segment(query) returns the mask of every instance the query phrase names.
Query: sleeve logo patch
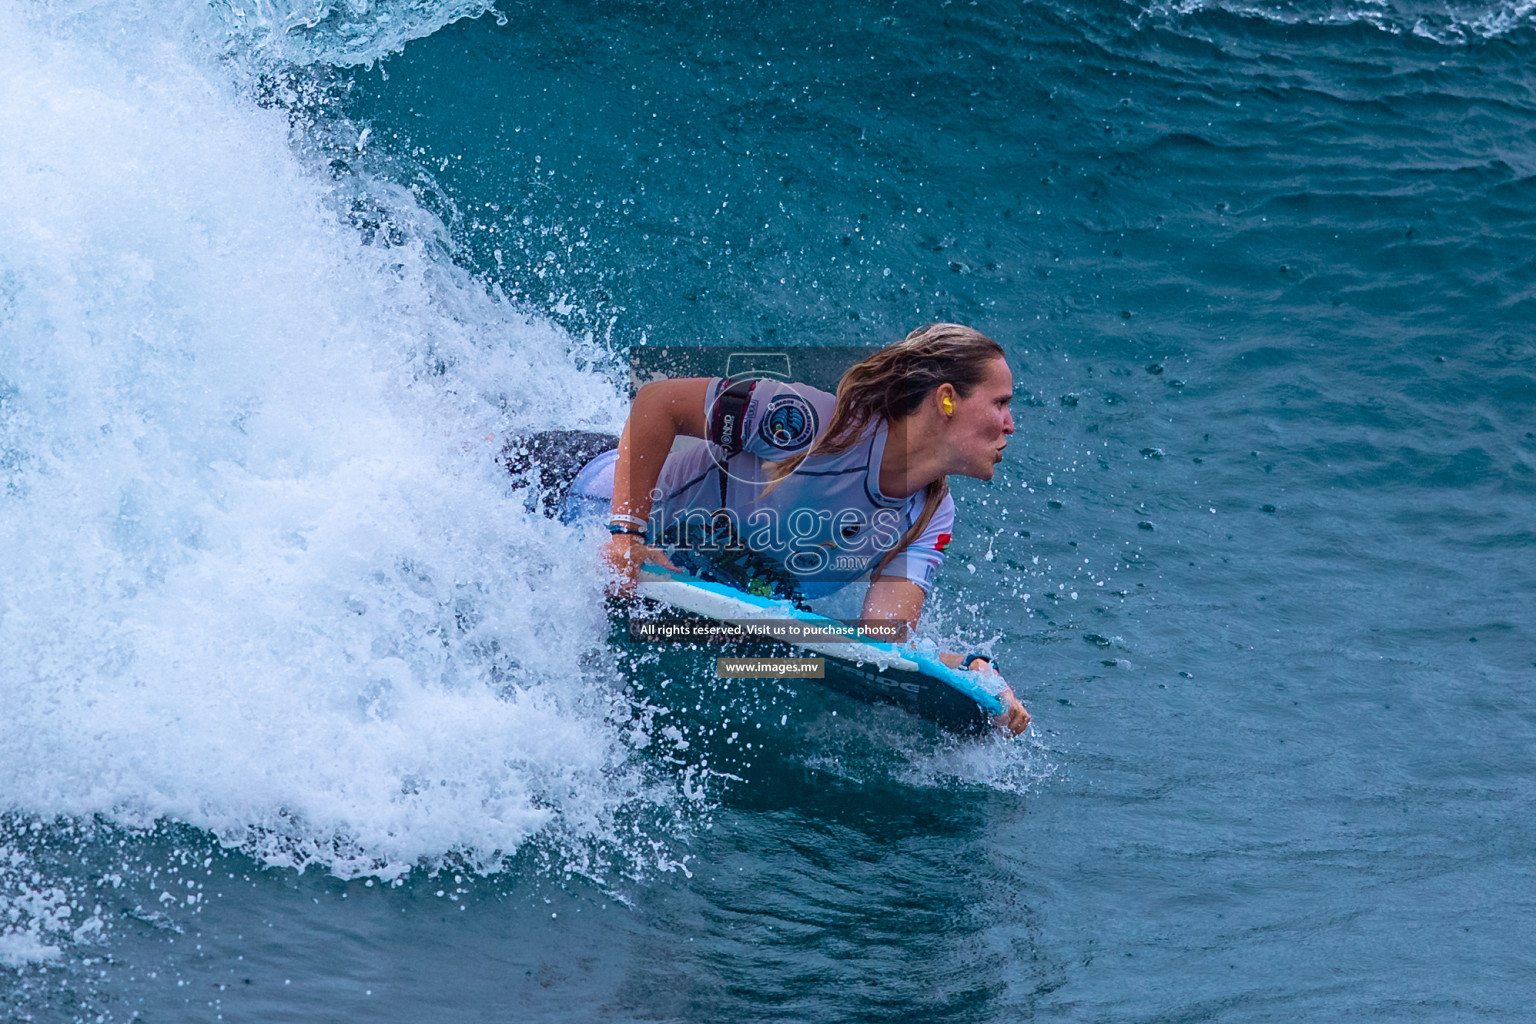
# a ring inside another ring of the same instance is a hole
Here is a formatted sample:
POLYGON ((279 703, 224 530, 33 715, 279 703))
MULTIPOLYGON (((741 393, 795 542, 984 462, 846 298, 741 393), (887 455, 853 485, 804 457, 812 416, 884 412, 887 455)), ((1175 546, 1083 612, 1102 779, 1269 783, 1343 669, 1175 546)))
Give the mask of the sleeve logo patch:
POLYGON ((762 419, 759 434, 766 443, 780 450, 794 450, 806 446, 814 438, 816 431, 816 415, 810 404, 796 394, 776 396, 768 405, 762 419))
POLYGON ((938 535, 935 544, 935 550, 942 552, 945 551, 950 544, 952 539, 952 533, 942 533, 938 535))

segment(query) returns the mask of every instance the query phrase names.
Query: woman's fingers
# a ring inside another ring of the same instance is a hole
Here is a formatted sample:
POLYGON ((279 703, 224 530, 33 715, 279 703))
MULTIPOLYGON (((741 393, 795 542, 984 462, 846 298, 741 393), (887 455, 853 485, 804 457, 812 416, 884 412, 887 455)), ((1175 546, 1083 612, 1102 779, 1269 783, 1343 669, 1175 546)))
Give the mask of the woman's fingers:
POLYGON ((649 545, 637 543, 630 551, 636 573, 644 564, 656 564, 675 572, 682 572, 679 568, 671 562, 663 549, 649 545))
POLYGON ((1016 736, 1024 732, 1029 726, 1032 717, 1009 688, 1001 694, 1006 706, 1004 712, 993 719, 996 724, 1011 735, 1016 736))
POLYGON ((633 593, 642 565, 649 563, 657 564, 675 572, 682 572, 671 561, 662 549, 645 544, 640 536, 624 534, 614 534, 603 548, 602 556, 615 576, 613 587, 618 593, 626 595, 633 593))
POLYGON ((620 594, 627 595, 633 592, 641 562, 636 549, 644 547, 634 535, 614 534, 603 548, 602 555, 604 562, 608 565, 614 576, 611 589, 620 594))
MULTIPOLYGON (((1004 711, 993 718, 995 724, 1010 735, 1017 736, 1027 729, 1032 718, 1011 690, 1005 687, 1000 696, 1005 705, 1004 711)), ((987 658, 978 657, 971 660, 966 669, 1001 678, 1001 674, 987 658)))
MULTIPOLYGON (((998 728, 1016 737, 1027 729, 1031 720, 1031 716, 1014 694, 1011 688, 1005 687, 999 695, 1005 705, 1004 711, 992 719, 998 728)), ((978 657, 971 660, 965 668, 1001 678, 1000 674, 992 663, 984 658, 978 657)))

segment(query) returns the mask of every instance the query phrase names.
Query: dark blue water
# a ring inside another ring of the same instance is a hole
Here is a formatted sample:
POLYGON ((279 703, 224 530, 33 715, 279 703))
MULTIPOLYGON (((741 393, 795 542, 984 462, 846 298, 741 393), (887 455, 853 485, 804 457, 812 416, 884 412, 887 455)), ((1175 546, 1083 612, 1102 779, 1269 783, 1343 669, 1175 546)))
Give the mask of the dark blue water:
POLYGON ((739 3, 549 3, 454 20, 468 6, 44 7, 0 15, 0 301, 0 810, 0 1003, 15 1020, 1068 1021, 1528 1020, 1536 944, 1536 334, 1536 20, 1520 3, 999 4, 977 1, 767 10, 739 3), (591 561, 597 539, 526 518, 493 467, 505 431, 618 423, 626 350, 643 344, 878 345, 939 319, 970 322, 1005 344, 1019 382, 1018 432, 995 482, 956 481, 960 527, 925 627, 944 643, 990 648, 1036 718, 1024 741, 968 740, 801 685, 716 681, 705 652, 636 652, 613 642, 591 561))

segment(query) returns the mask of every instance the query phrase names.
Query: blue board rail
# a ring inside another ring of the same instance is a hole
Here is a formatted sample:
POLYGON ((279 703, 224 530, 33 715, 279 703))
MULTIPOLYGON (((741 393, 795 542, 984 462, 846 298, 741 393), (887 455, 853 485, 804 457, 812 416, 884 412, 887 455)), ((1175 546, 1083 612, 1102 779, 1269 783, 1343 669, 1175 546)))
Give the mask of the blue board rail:
MULTIPOLYGON (((854 642, 783 639, 776 641, 827 656, 827 685, 857 697, 905 705, 918 713, 946 724, 974 730, 1005 710, 1000 693, 1003 682, 995 675, 951 668, 940 661, 931 642, 897 644, 870 640, 854 642)), ((845 624, 801 609, 789 601, 768 598, 654 565, 647 565, 641 570, 638 587, 641 596, 701 617, 734 624, 766 619, 791 619, 835 634, 846 630, 845 624)))

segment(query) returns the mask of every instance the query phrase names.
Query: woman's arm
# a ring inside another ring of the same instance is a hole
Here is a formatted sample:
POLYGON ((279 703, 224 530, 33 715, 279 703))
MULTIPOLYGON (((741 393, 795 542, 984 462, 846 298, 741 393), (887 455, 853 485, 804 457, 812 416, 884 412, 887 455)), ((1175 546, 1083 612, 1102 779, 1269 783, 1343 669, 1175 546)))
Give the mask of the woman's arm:
MULTIPOLYGON (((904 623, 906 636, 916 628, 926 597, 925 591, 915 583, 904 578, 881 576, 872 581, 864 601, 861 618, 867 621, 904 623)), ((1018 735, 1028 728, 1030 716, 1009 686, 1000 694, 1006 710, 993 721, 1012 735, 1018 735)), ((950 668, 962 668, 999 675, 988 661, 978 658, 973 660, 969 666, 962 666, 963 655, 943 651, 938 658, 950 668)))
POLYGON ((903 639, 916 629, 926 597, 922 588, 910 580, 900 577, 881 576, 872 581, 864 599, 861 616, 863 620, 887 623, 901 623, 905 627, 901 635, 903 639))
MULTIPOLYGON (((649 518, 652 491, 656 488, 663 466, 677 435, 705 437, 708 430, 704 406, 711 378, 682 378, 647 383, 638 390, 621 436, 615 470, 612 512, 644 519, 649 518)), ((624 587, 633 585, 641 563, 653 561, 675 568, 659 550, 646 544, 643 536, 614 533, 603 552, 605 560, 619 574, 624 587)))

